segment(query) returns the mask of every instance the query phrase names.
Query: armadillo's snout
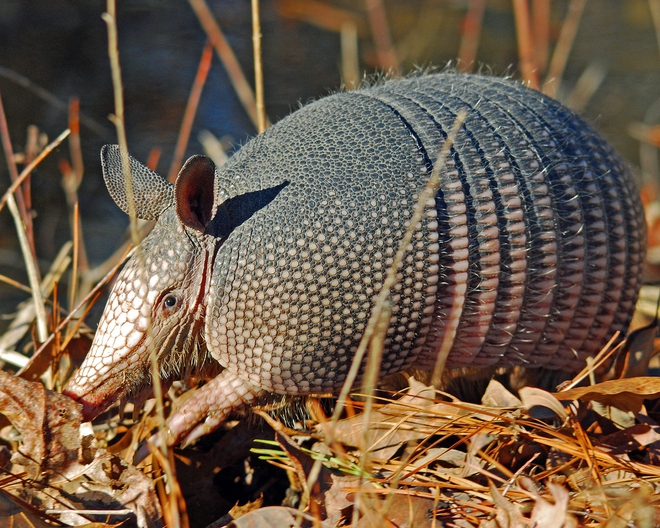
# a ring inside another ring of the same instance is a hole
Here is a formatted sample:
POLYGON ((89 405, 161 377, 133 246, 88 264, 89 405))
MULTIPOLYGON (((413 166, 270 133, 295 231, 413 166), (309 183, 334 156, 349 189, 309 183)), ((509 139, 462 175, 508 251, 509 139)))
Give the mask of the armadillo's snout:
POLYGON ((83 407, 82 413, 85 420, 91 420, 103 412, 119 399, 128 394, 145 381, 145 376, 142 359, 149 356, 144 353, 149 339, 145 339, 146 331, 150 324, 151 305, 157 292, 146 291, 145 281, 136 276, 136 267, 131 260, 122 271, 114 287, 101 319, 91 347, 79 370, 69 382, 63 393, 80 403, 83 407))
POLYGON ((132 351, 134 359, 140 358, 140 347, 130 348, 125 346, 118 349, 103 344, 104 340, 108 341, 106 335, 97 332, 94 342, 83 363, 76 374, 69 382, 63 393, 83 405, 83 416, 86 421, 92 420, 119 399, 132 391, 141 379, 134 371, 139 369, 136 361, 128 361, 127 357, 132 351))
POLYGON ((82 413, 85 421, 90 421, 110 407, 115 402, 132 389, 126 382, 127 373, 130 369, 130 365, 125 365, 123 360, 128 350, 110 350, 96 341, 104 338, 97 333, 94 342, 83 363, 73 378, 69 381, 63 393, 83 405, 82 413))
POLYGON ((142 378, 133 371, 140 370, 139 360, 141 353, 144 333, 125 321, 125 316, 115 317, 112 311, 105 312, 91 348, 79 370, 69 382, 63 393, 75 400, 83 405, 83 416, 86 421, 91 420, 107 409, 120 398, 129 393, 142 378))
POLYGON ((118 382, 113 382, 113 377, 97 376, 98 372, 90 366, 87 359, 76 374, 69 382, 63 393, 83 405, 82 413, 84 421, 90 421, 107 409, 122 395, 122 385, 118 382))

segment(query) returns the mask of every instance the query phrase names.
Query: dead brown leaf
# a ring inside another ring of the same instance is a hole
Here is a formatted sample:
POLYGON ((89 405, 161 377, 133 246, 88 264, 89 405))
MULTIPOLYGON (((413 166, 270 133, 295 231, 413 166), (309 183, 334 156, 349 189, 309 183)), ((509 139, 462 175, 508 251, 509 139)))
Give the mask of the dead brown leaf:
POLYGON ((332 528, 332 524, 312 519, 308 514, 300 513, 296 509, 280 506, 271 506, 251 511, 226 525, 227 528, 288 528, 296 526, 301 526, 297 521, 298 517, 307 522, 303 526, 317 526, 321 528, 332 528))
POLYGON ((48 480, 55 475, 66 475, 79 469, 78 456, 81 445, 79 431, 81 422, 80 405, 63 395, 46 390, 40 382, 31 382, 0 371, 0 412, 9 419, 16 429, 20 431, 22 439, 22 449, 14 455, 14 462, 22 465, 30 478, 48 480))
MULTIPOLYGON (((435 506, 434 500, 416 495, 412 489, 411 493, 401 494, 396 494, 385 499, 374 499, 372 510, 376 511, 385 521, 378 524, 379 527, 395 528, 431 528, 435 526, 440 526, 438 519, 434 518, 435 506)), ((358 523, 358 528, 376 528, 368 517, 362 517, 358 523)))
POLYGON ((247 504, 242 505, 236 504, 230 509, 229 514, 235 520, 242 516, 247 514, 252 511, 259 509, 263 507, 263 495, 256 500, 248 502, 247 504))
POLYGON ((66 492, 63 491, 57 501, 53 501, 52 509, 64 509, 62 503, 75 510, 103 510, 111 512, 101 517, 117 522, 129 519, 140 528, 159 528, 163 526, 160 505, 154 489, 154 484, 151 478, 120 458, 103 451, 99 450, 95 458, 78 477, 66 484, 66 492), (112 510, 130 510, 120 515, 110 516, 112 510))
POLYGON ((658 330, 658 316, 656 307, 656 313, 652 322, 647 325, 637 329, 630 333, 626 338, 624 346, 622 351, 623 363, 621 367, 621 374, 617 377, 627 379, 639 376, 642 376, 648 372, 649 363, 653 355, 654 349, 654 343, 658 330))
POLYGON ((627 411, 636 413, 640 411, 644 400, 658 398, 660 394, 660 377, 640 377, 607 381, 587 387, 580 387, 555 393, 556 398, 563 401, 571 400, 596 401, 604 405, 609 405, 627 411))
MULTIPOLYGON (((92 461, 87 465, 80 462, 79 457, 82 453, 80 405, 67 397, 45 389, 41 382, 31 382, 0 371, 0 412, 8 418, 21 435, 21 449, 13 453, 11 472, 16 473, 24 470, 30 479, 13 486, 25 501, 25 507, 38 503, 40 510, 60 510, 59 520, 77 525, 90 520, 90 516, 75 512, 83 510, 101 510, 107 513, 100 514, 104 520, 124 521, 130 517, 140 528, 156 528, 162 526, 162 516, 151 478, 119 458, 99 449, 87 458, 92 461), (38 480, 50 486, 34 486, 30 480, 38 480)), ((8 515, 14 520, 16 510, 10 509, 8 515)), ((21 518, 25 518, 24 512, 19 511, 21 518)), ((7 500, 15 502, 15 497, 7 500)))
POLYGON ((503 496, 494 484, 490 481, 489 488, 496 510, 495 520, 498 528, 526 528, 527 525, 520 511, 516 505, 512 503, 503 496))
POLYGON ((508 408, 509 407, 518 408, 522 406, 521 400, 514 395, 502 385, 503 384, 493 378, 489 383, 483 396, 481 401, 483 405, 486 405, 490 407, 508 408))
POLYGON ((519 394, 523 405, 527 410, 529 410, 536 406, 544 407, 552 411, 563 421, 568 420, 568 415, 560 402, 555 395, 541 389, 532 387, 524 387, 519 390, 519 394))
POLYGON ((44 520, 45 515, 41 513, 33 511, 31 508, 27 507, 20 501, 10 494, 0 489, 0 525, 4 526, 8 526, 16 528, 46 528, 54 526, 48 523, 44 520))
POLYGON ((600 444, 609 447, 614 454, 628 453, 637 450, 641 447, 645 447, 656 442, 660 441, 660 433, 657 426, 654 427, 647 424, 636 424, 631 427, 600 438, 600 444))
POLYGON ((623 497, 618 497, 613 500, 611 505, 617 508, 604 526, 607 528, 624 528, 628 526, 634 526, 637 528, 655 528, 660 520, 657 500, 657 496, 654 492, 652 487, 647 485, 641 485, 637 488, 632 490, 623 497))
POLYGON ((575 519, 568 514, 569 493, 566 489, 559 485, 549 482, 548 487, 551 493, 555 503, 553 504, 546 500, 538 494, 536 494, 536 503, 532 511, 531 518, 531 525, 546 528, 567 528, 577 526, 575 519))

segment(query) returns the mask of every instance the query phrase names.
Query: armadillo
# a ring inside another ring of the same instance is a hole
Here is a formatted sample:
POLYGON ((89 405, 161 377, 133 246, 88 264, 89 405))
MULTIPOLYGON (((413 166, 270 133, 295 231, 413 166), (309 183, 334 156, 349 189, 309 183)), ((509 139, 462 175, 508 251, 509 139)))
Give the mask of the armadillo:
MULTIPOLYGON (((188 159, 173 185, 131 157, 130 168, 137 217, 158 221, 117 278, 88 354, 65 393, 82 403, 85 419, 92 419, 119 399, 145 393, 151 384, 150 349, 156 352, 163 383, 182 378, 209 361, 221 365, 222 371, 193 394, 168 421, 168 444, 188 441, 218 427, 233 412, 259 402, 273 394, 298 395, 337 393, 343 384, 387 272, 457 113, 468 112, 442 168, 439 187, 416 226, 390 297, 391 309, 380 369, 382 377, 412 367, 433 368, 441 343, 451 343, 446 368, 524 365, 576 371, 618 331, 626 331, 636 301, 645 249, 645 223, 635 184, 625 163, 593 128, 561 104, 512 80, 447 72, 386 81, 367 88, 331 95, 302 107, 244 145, 220 170, 204 155, 188 159)), ((126 213, 130 210, 118 146, 105 146, 101 156, 104 177, 111 196, 126 213)))

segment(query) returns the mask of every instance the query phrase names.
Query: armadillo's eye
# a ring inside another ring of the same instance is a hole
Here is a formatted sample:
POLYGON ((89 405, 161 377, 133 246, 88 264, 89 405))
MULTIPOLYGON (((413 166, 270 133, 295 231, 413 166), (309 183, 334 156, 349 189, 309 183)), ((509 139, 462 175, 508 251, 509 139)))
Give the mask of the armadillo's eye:
POLYGON ((178 302, 178 300, 176 296, 172 294, 168 294, 163 300, 162 303, 164 308, 166 309, 170 309, 170 310, 177 306, 178 302))

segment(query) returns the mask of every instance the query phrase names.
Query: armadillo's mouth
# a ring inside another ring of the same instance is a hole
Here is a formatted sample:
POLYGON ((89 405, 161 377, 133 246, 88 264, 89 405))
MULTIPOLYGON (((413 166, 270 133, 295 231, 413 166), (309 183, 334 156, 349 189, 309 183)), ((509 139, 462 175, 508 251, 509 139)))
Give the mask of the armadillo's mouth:
MULTIPOLYGON (((130 374, 124 371, 120 374, 110 371, 103 378, 95 380, 94 384, 91 388, 88 380, 78 384, 78 377, 74 377, 69 383, 63 393, 82 405, 82 416, 84 421, 91 421, 109 408, 117 401, 124 403, 129 400, 133 399, 137 408, 141 407, 145 400, 154 397, 151 375, 146 377, 138 376, 132 380, 130 374)), ((169 377, 160 380, 162 392, 167 392, 175 378, 169 377)))
POLYGON ((62 393, 83 405, 82 412, 83 421, 91 421, 107 409, 127 392, 123 387, 106 387, 110 383, 105 382, 89 391, 83 393, 75 384, 70 384, 62 393))
POLYGON ((99 376, 84 375, 88 372, 81 368, 73 379, 71 379, 63 393, 79 403, 83 405, 82 414, 84 421, 91 421, 121 399, 127 399, 142 390, 149 380, 138 375, 134 375, 126 369, 121 370, 119 366, 116 366, 99 376))
POLYGON ((141 373, 148 369, 147 362, 143 360, 144 338, 144 333, 134 332, 132 339, 136 342, 116 350, 108 342, 98 342, 99 336, 98 332, 87 355, 77 372, 67 385, 63 393, 83 405, 82 414, 84 421, 91 421, 110 407, 117 401, 141 390, 147 380, 141 373), (126 358, 133 353, 134 360, 127 364, 126 358), (109 356, 113 361, 106 361, 109 356))

